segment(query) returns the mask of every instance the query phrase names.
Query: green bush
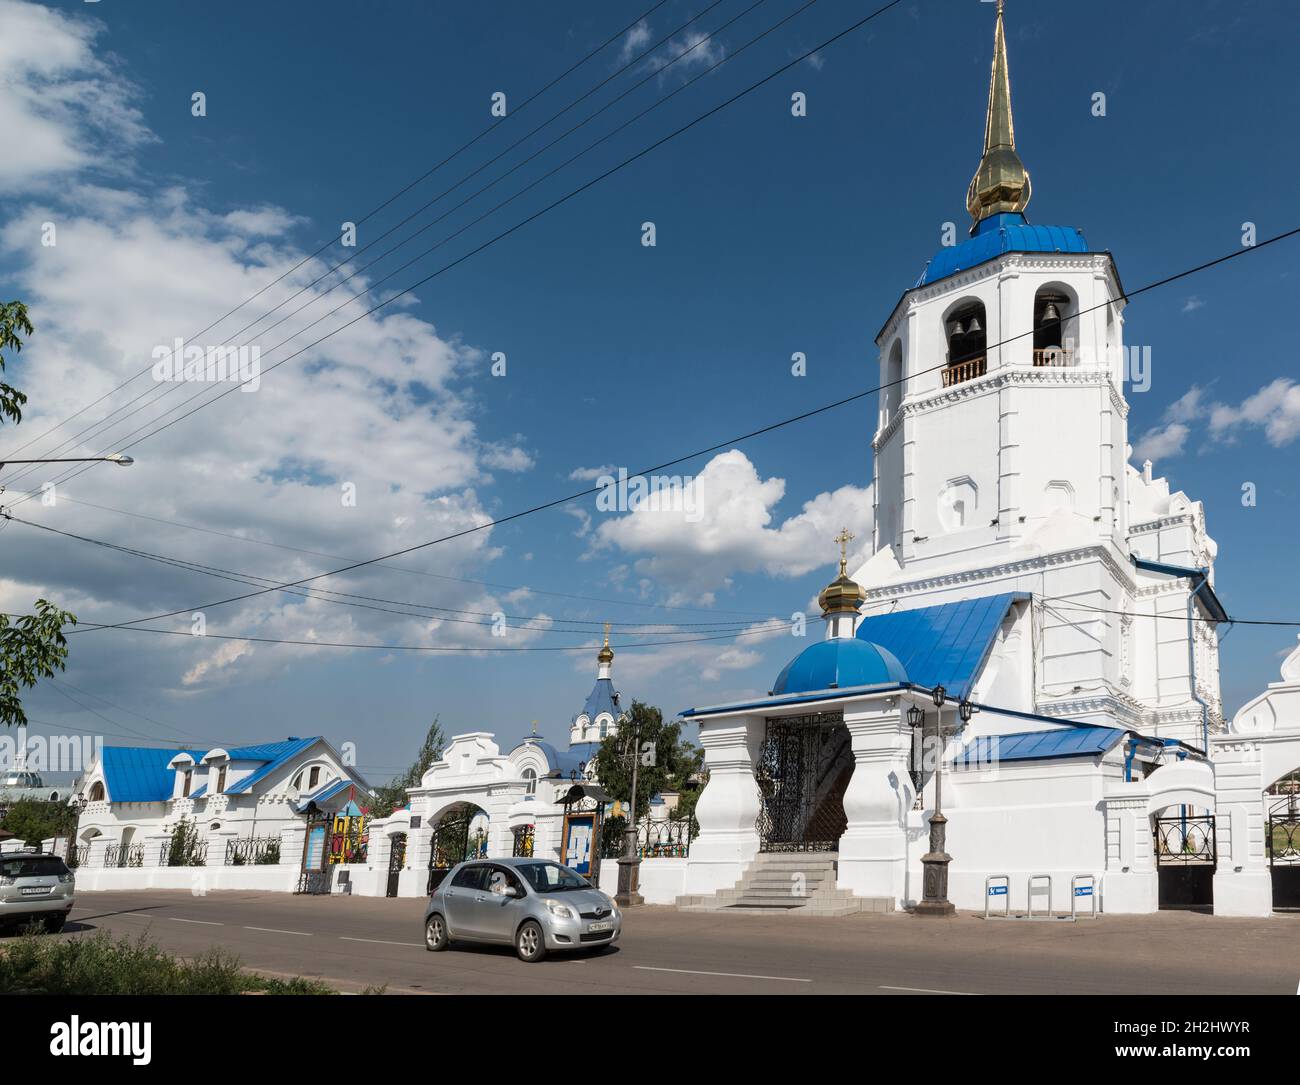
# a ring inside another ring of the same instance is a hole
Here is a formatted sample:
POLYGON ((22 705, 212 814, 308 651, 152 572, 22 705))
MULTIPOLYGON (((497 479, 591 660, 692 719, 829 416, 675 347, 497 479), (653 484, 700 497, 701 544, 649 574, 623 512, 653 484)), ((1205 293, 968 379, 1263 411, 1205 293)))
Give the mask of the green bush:
POLYGON ((333 994, 333 989, 318 981, 299 978, 280 980, 242 972, 238 957, 217 947, 188 960, 174 957, 142 937, 135 941, 125 938, 115 940, 103 932, 90 937, 60 938, 27 933, 0 948, 0 994, 113 995, 151 994, 158 995, 212 994, 229 995, 256 992, 271 994, 333 994))

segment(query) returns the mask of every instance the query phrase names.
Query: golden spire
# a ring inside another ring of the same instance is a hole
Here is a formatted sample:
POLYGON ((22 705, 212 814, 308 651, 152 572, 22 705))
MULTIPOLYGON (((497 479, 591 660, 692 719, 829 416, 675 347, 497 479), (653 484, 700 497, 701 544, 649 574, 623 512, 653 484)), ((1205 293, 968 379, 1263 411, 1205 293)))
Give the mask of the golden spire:
POLYGON ((609 645, 609 639, 610 623, 604 622, 604 641, 603 646, 598 653, 598 663, 605 664, 611 663, 614 657, 613 651, 609 645))
POLYGON ((967 207, 973 219, 972 233, 981 220, 995 214, 1009 212, 1023 212, 1031 197, 1030 177, 1016 151, 1003 17, 1003 0, 998 0, 995 35, 995 46, 990 83, 983 156, 968 191, 967 207))
POLYGON ((866 591, 847 575, 847 544, 855 538, 846 528, 833 540, 839 544, 841 552, 839 576, 820 593, 818 600, 824 614, 848 612, 856 612, 866 598, 866 591))

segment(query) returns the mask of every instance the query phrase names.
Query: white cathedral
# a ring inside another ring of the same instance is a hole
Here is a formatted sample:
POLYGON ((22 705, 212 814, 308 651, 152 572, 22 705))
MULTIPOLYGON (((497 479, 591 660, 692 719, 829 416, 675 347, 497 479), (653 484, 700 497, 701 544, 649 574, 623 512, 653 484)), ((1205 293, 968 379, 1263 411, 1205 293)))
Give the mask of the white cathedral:
POLYGON ((847 565, 821 595, 826 638, 807 647, 781 671, 771 690, 741 702, 693 709, 710 776, 696 811, 701 830, 685 864, 682 904, 693 908, 806 907, 829 914, 866 908, 950 914, 952 907, 1027 914, 1071 909, 1140 912, 1181 905, 1249 916, 1300 903, 1295 796, 1283 787, 1300 764, 1300 649, 1283 665, 1283 681, 1226 722, 1220 697, 1217 629, 1228 618, 1214 588, 1215 551, 1201 503, 1129 463, 1123 289, 1112 254, 1091 248, 1079 229, 1029 223, 1030 178, 1016 151, 1002 6, 999 0, 982 160, 969 188, 970 237, 939 252, 893 308, 877 336, 881 390, 873 454, 874 532, 869 558, 849 577, 847 565))

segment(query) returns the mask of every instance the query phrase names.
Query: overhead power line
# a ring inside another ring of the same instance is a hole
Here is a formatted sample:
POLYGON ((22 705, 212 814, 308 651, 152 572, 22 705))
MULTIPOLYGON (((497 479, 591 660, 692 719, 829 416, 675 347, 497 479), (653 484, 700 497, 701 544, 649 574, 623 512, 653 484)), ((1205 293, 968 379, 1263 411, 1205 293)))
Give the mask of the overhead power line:
MULTIPOLYGON (((95 628, 120 628, 183 614, 203 611, 289 587, 297 587, 331 576, 339 575, 461 538, 600 493, 601 487, 592 486, 577 492, 532 506, 514 513, 389 553, 295 580, 235 596, 117 623, 107 624, 95 628)), ((652 475, 683 463, 823 414, 918 377, 945 368, 948 364, 946 360, 907 376, 875 386, 798 414, 634 472, 629 477, 652 475)), ((1129 299, 1300 234, 1300 226, 1259 242, 1255 247, 1240 249, 1154 281, 1124 294, 1129 299)), ((1032 329, 986 345, 986 350, 1005 345, 1033 334, 1032 329)), ((1106 301, 1079 311, 1081 316, 1103 308, 1112 303, 1106 301)))
MULTIPOLYGON (((250 329, 357 258, 401 227, 520 145, 628 69, 638 64, 676 34, 684 30, 723 1, 716 1, 674 29, 536 127, 431 199, 391 227, 313 280, 282 300, 231 336, 232 343, 250 329)), ((702 35, 664 64, 590 115, 442 214, 323 291, 314 295, 305 303, 259 332, 263 336, 316 303, 404 246, 487 190, 505 179, 618 102, 624 97, 706 44, 717 34, 767 0, 756 0, 749 7, 710 33, 702 35)), ((60 443, 53 451, 76 446, 83 437, 101 436, 116 425, 153 406, 183 386, 179 381, 148 387, 137 396, 111 411, 105 416, 60 443), (150 400, 131 410, 127 409, 145 399, 150 400)), ((343 304, 302 328, 266 352, 274 351, 359 298, 371 292, 399 272, 481 220, 486 214, 459 231, 442 240, 384 278, 370 285, 343 304)), ((35 472, 36 467, 26 467, 13 474, 8 481, 12 483, 35 472)), ((177 410, 202 395, 207 389, 200 389, 173 410, 177 410)), ((553 174, 548 173, 510 199, 514 198, 553 174)), ((128 379, 127 384, 151 370, 151 365, 128 379)), ((148 427, 152 422, 127 435, 126 439, 148 427)), ((674 91, 656 104, 661 104, 679 91, 674 91)), ((216 325, 211 325, 191 338, 196 338, 216 325)), ((171 411, 166 411, 152 419, 156 422, 171 411)), ((559 168, 575 160, 571 158, 559 168)), ((493 212, 505 204, 498 204, 493 212)))
MULTIPOLYGON (((538 98, 621 38, 663 6, 668 0, 659 0, 630 23, 614 33, 572 65, 512 108, 507 116, 481 130, 478 134, 356 220, 356 225, 360 226, 476 144, 483 138, 514 118, 538 98)), ((341 238, 341 233, 329 238, 287 270, 195 334, 190 339, 203 335, 322 253, 341 238)), ((26 448, 107 399, 153 367, 148 366, 100 397, 13 450, 9 455, 26 448)))
MULTIPOLYGON (((262 370, 261 377, 297 357, 450 270, 456 267, 598 184, 753 92, 810 57, 842 39, 899 4, 901 0, 892 1, 798 56, 707 111, 504 230, 467 252, 326 333, 307 345, 262 370)), ((124 451, 166 430, 200 410, 217 402, 244 385, 231 383, 228 388, 121 447, 124 451)), ((163 413, 173 413, 208 391, 205 387, 177 407, 163 413)), ((816 0, 810 0, 782 21, 787 21, 816 0)), ((76 476, 80 471, 73 471, 55 482, 60 482, 76 476)), ((118 440, 128 440, 147 425, 118 440)))

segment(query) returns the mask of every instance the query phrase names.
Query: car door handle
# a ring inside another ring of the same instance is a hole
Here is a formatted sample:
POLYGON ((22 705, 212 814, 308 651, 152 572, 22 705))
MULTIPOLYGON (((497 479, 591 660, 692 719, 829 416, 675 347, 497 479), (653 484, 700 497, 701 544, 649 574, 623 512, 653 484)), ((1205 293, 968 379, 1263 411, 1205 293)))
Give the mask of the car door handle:
POLYGON ((481 903, 486 901, 486 897, 480 894, 475 898, 477 902, 481 903))

